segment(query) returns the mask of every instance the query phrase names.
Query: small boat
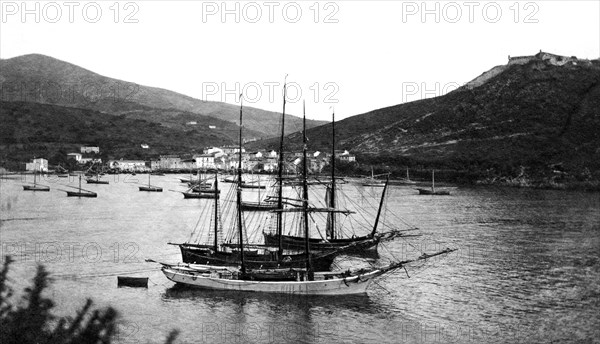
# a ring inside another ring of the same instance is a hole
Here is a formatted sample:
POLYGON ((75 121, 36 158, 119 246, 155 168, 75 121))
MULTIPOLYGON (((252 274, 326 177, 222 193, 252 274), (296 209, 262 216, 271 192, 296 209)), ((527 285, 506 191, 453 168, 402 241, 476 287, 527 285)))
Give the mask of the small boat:
POLYGON ((24 185, 23 187, 24 191, 42 191, 46 192, 51 190, 50 189, 48 186, 37 185, 33 185, 29 186, 30 185, 24 185))
POLYGON ((241 209, 245 211, 269 211, 274 210, 278 208, 278 206, 276 203, 266 202, 252 202, 242 201, 241 204, 241 209))
POLYGON ((91 178, 86 179, 86 182, 89 184, 105 184, 103 185, 109 184, 109 181, 101 180, 99 179, 99 175, 97 172, 95 179, 91 178))
POLYGON ((152 192, 161 192, 163 191, 163 187, 153 186, 150 183, 150 179, 151 175, 149 172, 148 177, 148 185, 146 186, 139 186, 139 191, 152 192))
POLYGON ((148 277, 139 277, 121 276, 117 276, 117 286, 120 287, 137 287, 148 288, 148 277))
POLYGON ((37 176, 37 174, 34 170, 34 181, 33 185, 23 185, 23 190, 26 191, 41 191, 46 192, 50 191, 50 187, 49 186, 41 185, 37 184, 36 174, 37 176))
MULTIPOLYGON (((237 183, 237 180, 234 178, 226 178, 222 180, 223 182, 228 183, 237 183)), ((241 184, 245 184, 245 181, 241 181, 241 184)))
POLYGON ((450 192, 447 190, 436 190, 435 187, 434 174, 434 170, 432 170, 432 184, 431 189, 419 188, 415 189, 418 190, 420 195, 450 195, 450 192))
POLYGON ((374 178, 381 175, 374 175, 373 168, 372 169, 372 174, 370 178, 366 178, 362 181, 362 185, 364 186, 375 187, 384 187, 385 185, 385 183, 381 180, 374 178))
POLYGON ((209 193, 189 192, 182 192, 183 195, 185 199, 214 199, 215 197, 213 192, 213 194, 209 193))
POLYGON ((416 184, 416 181, 410 180, 409 174, 409 170, 407 167, 406 172, 406 178, 394 181, 393 184, 405 184, 403 185, 410 184, 416 184))
POLYGON ((81 181, 82 177, 80 173, 79 178, 79 186, 78 191, 66 191, 67 195, 67 197, 82 197, 93 198, 97 197, 97 193, 87 190, 82 189, 81 186, 81 181))
POLYGON ((246 183, 242 183, 240 187, 243 189, 264 189, 267 187, 264 185, 256 184, 246 183))
POLYGON ((163 188, 162 187, 148 186, 140 186, 139 189, 139 191, 156 192, 162 192, 163 190, 163 188))
POLYGON ((213 193, 217 192, 216 190, 212 188, 212 184, 208 183, 198 184, 188 183, 188 187, 195 192, 209 193, 213 193))

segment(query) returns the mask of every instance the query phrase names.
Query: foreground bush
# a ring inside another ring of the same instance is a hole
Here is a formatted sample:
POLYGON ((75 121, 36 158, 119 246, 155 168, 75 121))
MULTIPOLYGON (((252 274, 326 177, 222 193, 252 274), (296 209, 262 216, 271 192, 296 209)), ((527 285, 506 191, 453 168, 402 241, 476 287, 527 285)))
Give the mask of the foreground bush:
MULTIPOLYGON (((16 302, 13 298, 13 291, 7 283, 7 277, 10 265, 13 261, 10 256, 6 258, 0 274, 0 344, 62 344, 99 343, 111 343, 116 333, 116 327, 119 314, 114 308, 110 307, 102 309, 92 309, 92 302, 89 298, 85 304, 74 316, 56 317, 49 311, 54 307, 54 303, 51 299, 43 297, 43 291, 49 284, 48 274, 43 266, 39 266, 31 287, 25 288, 22 302, 16 302)), ((177 335, 177 331, 171 331, 165 343, 172 343, 177 335)))

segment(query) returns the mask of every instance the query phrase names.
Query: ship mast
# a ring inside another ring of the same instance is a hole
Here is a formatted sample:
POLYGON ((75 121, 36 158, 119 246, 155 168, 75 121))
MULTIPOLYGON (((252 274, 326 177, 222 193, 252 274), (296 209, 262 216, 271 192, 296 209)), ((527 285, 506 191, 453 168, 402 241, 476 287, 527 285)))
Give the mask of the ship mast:
POLYGON ((241 205, 242 179, 242 122, 242 111, 243 101, 242 94, 240 94, 240 100, 239 137, 239 153, 238 157, 237 182, 237 201, 236 199, 237 207, 237 222, 239 237, 239 244, 241 267, 241 272, 244 276, 246 272, 244 259, 243 240, 242 215, 241 205))
POLYGON ((378 210, 374 225, 372 231, 370 235, 373 238, 375 234, 377 229, 380 217, 384 202, 386 192, 388 187, 389 181, 389 173, 388 175, 382 193, 378 210))
POLYGON ((218 210, 219 204, 218 200, 219 196, 218 185, 218 170, 215 174, 214 193, 215 191, 214 202, 215 200, 214 207, 215 207, 214 214, 215 219, 214 224, 214 251, 217 252, 218 250, 218 210))
POLYGON ((286 95, 286 82, 287 74, 284 80, 283 93, 283 108, 281 124, 281 131, 279 152, 278 165, 278 194, 277 209, 280 210, 277 214, 277 223, 276 227, 278 239, 278 260, 281 261, 283 254, 283 241, 282 237, 283 233, 282 226, 282 220, 283 214, 281 211, 283 208, 283 165, 284 161, 283 154, 283 143, 285 132, 285 117, 286 95))
POLYGON ((314 280, 314 274, 312 270, 312 266, 310 256, 309 233, 308 210, 308 187, 307 178, 308 174, 307 163, 307 146, 306 127, 306 123, 305 104, 303 101, 303 198, 303 208, 305 243, 306 267, 308 280, 310 281, 314 280))
MULTIPOLYGON (((335 113, 333 110, 332 115, 332 146, 331 169, 331 185, 329 197, 329 208, 335 209, 336 204, 335 199, 336 188, 335 179, 335 113)), ((336 239, 335 228, 335 213, 328 213, 327 223, 327 227, 326 234, 329 234, 330 239, 336 239)))

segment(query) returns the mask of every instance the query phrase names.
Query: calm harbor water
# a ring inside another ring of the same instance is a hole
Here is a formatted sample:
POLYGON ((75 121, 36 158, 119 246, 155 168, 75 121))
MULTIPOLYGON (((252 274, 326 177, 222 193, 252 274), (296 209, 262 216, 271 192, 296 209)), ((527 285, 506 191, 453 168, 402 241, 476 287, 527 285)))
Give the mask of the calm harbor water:
MULTIPOLYGON (((367 295, 338 298, 250 294, 232 294, 178 288, 164 277, 157 264, 143 262, 145 258, 175 262, 180 258, 178 248, 166 243, 187 241, 207 200, 185 200, 180 193, 167 190, 184 190, 175 175, 152 177, 152 184, 165 188, 163 193, 138 192, 136 182, 147 183, 147 175, 107 177, 111 185, 87 185, 83 188, 99 192, 96 199, 66 198, 65 185, 77 186, 77 180, 56 179, 43 182, 53 189, 49 192, 23 192, 21 178, 0 180, 0 237, 2 256, 10 254, 15 260, 10 276, 16 290, 29 284, 39 263, 44 264, 54 278, 48 292, 57 303, 55 314, 73 314, 90 296, 97 306, 115 306, 122 315, 117 338, 118 343, 160 343, 171 329, 180 329, 179 343, 507 343, 600 342, 600 194, 593 193, 497 188, 458 188, 449 196, 420 196, 411 187, 395 186, 390 189, 385 215, 399 215, 406 223, 419 227, 420 237, 396 240, 380 248, 381 259, 416 257, 422 251, 431 252, 450 247, 459 249, 452 254, 415 265, 393 274, 373 285, 367 295), (149 289, 117 288, 116 276, 125 274, 150 277, 149 289)), ((381 189, 364 188, 355 199, 376 197, 381 189)), ((407 225, 395 219, 392 224, 405 229, 407 225)))

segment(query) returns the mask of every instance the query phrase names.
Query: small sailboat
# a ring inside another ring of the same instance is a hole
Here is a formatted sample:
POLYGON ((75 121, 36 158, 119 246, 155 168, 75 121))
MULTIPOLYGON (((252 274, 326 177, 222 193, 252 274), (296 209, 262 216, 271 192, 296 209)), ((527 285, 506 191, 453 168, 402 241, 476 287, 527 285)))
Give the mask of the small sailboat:
POLYGON ((33 174, 34 176, 34 180, 33 185, 23 185, 23 190, 26 191, 42 191, 46 192, 50 191, 50 187, 48 186, 37 184, 37 177, 36 179, 37 174, 35 170, 33 174))
POLYGON ((409 176, 409 170, 407 166, 406 171, 406 178, 395 181, 396 184, 416 184, 416 181, 411 180, 409 176))
POLYGON ((362 181, 362 185, 364 186, 375 187, 384 187, 385 185, 385 183, 381 180, 374 178, 382 175, 374 175, 373 167, 372 166, 371 170, 372 173, 370 178, 367 178, 362 181))
POLYGON ((66 191, 67 195, 67 197, 82 197, 93 198, 97 197, 97 193, 87 190, 82 189, 81 186, 81 182, 82 176, 83 175, 79 174, 79 184, 78 191, 66 191))
MULTIPOLYGON (((258 187, 258 199, 256 202, 250 201, 241 201, 241 209, 245 211, 269 211, 277 209, 277 204, 269 198, 265 200, 262 199, 260 190, 264 188, 258 187)), ((258 186, 262 186, 260 184, 260 177, 258 180, 258 186)), ((244 188, 244 185, 241 186, 244 188)))
POLYGON ((96 177, 95 179, 91 178, 87 178, 86 181, 89 184, 109 184, 109 181, 104 180, 100 180, 100 176, 99 172, 96 173, 96 177))
POLYGON ((151 174, 149 172, 148 177, 148 185, 146 186, 139 186, 139 191, 154 192, 162 192, 164 188, 156 186, 152 186, 150 183, 151 174))
POLYGON ((203 182, 200 184, 189 183, 190 188, 186 191, 182 192, 184 198, 189 199, 211 199, 215 198, 215 193, 217 196, 220 194, 220 190, 218 188, 218 184, 217 175, 215 175, 215 179, 214 186, 210 184, 203 182))
POLYGON ((435 187, 435 174, 433 169, 432 171, 432 184, 431 189, 418 188, 415 190, 418 190, 420 195, 450 195, 450 192, 447 190, 436 190, 435 187))
POLYGON ((57 167, 57 171, 55 172, 57 177, 60 178, 68 178, 69 176, 69 174, 67 170, 65 169, 59 164, 57 167))

